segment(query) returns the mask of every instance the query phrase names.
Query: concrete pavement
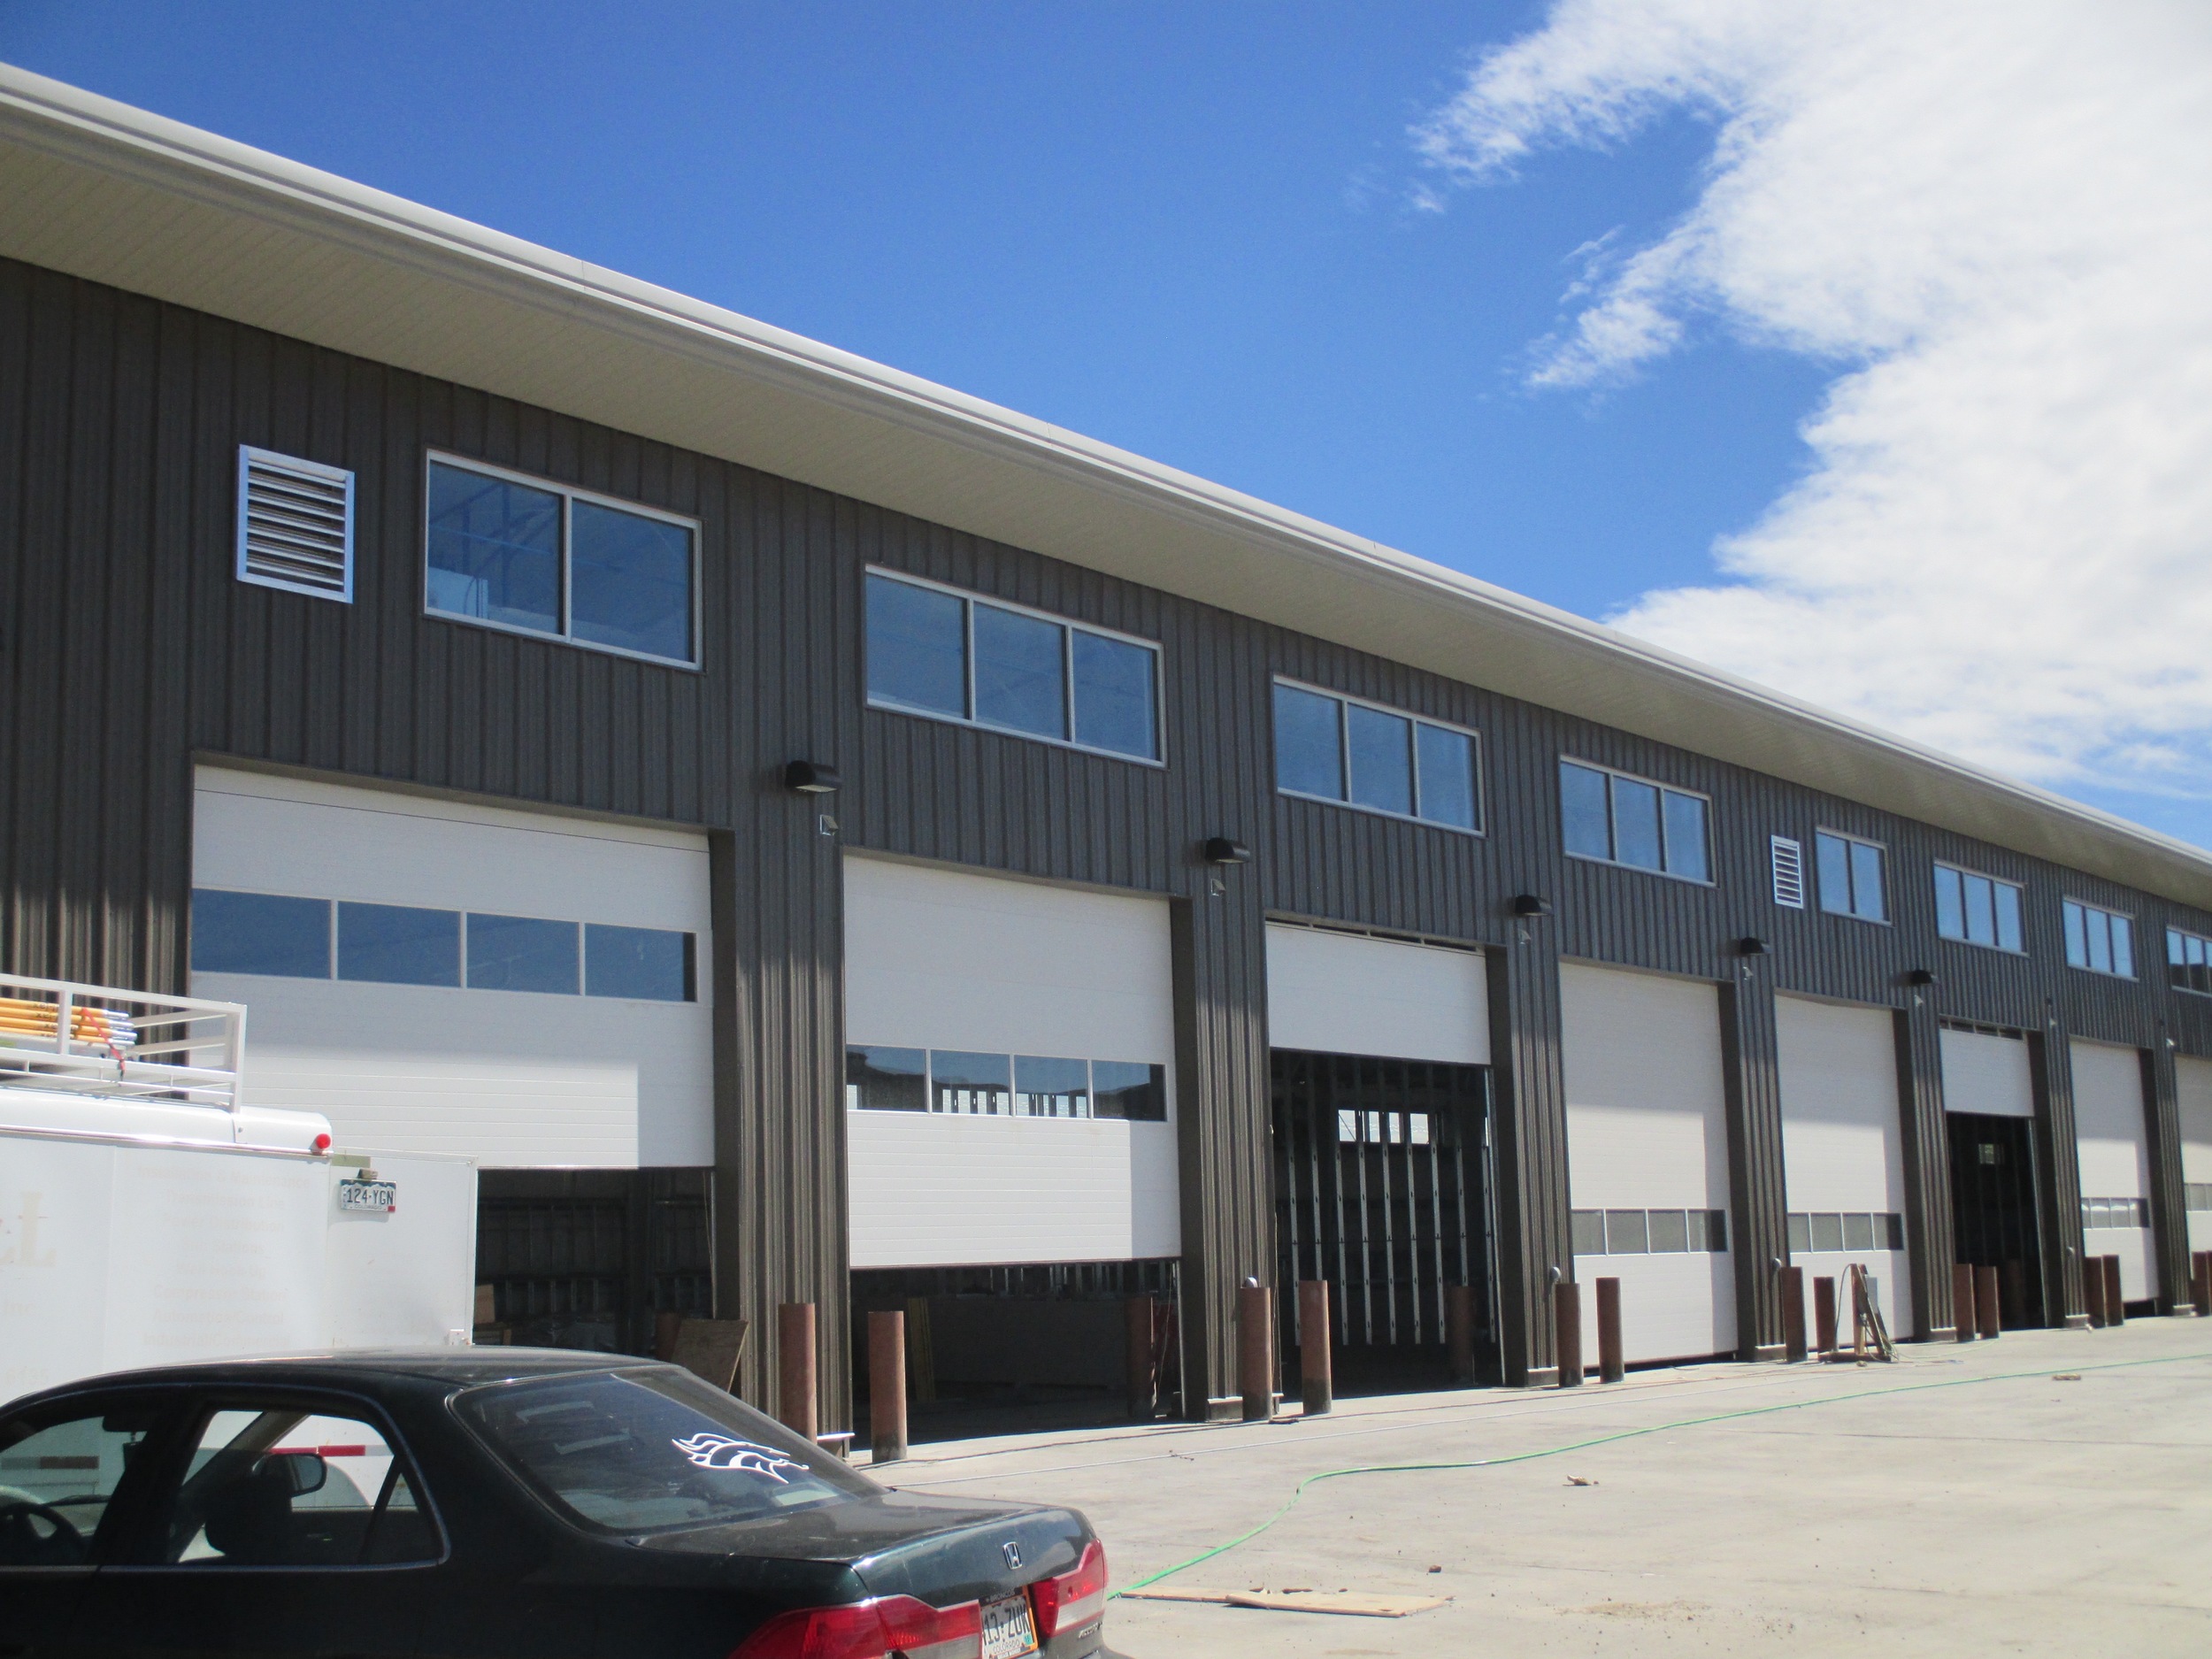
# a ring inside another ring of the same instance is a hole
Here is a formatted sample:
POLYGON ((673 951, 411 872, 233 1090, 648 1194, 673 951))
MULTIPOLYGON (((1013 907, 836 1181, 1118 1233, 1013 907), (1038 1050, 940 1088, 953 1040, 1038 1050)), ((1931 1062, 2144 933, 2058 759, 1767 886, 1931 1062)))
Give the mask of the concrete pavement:
POLYGON ((1108 1617, 1110 1644, 1130 1659, 1256 1655, 1830 1654, 2212 1655, 2212 1321, 2136 1320, 2120 1331, 2013 1333, 1993 1343, 1902 1347, 1898 1365, 1710 1365, 1635 1374, 1624 1385, 1531 1392, 1493 1390, 1343 1401, 1331 1417, 1243 1426, 1160 1425, 934 1446, 882 1476, 907 1488, 1071 1503, 1087 1511, 1106 1540, 1118 1588, 1263 1523, 1308 1475, 1363 1464, 1491 1461, 1483 1467, 1352 1475, 1317 1484, 1263 1535, 1170 1579, 1179 1586, 1353 1590, 1453 1598, 1445 1608, 1393 1621, 1117 1599, 1108 1617))

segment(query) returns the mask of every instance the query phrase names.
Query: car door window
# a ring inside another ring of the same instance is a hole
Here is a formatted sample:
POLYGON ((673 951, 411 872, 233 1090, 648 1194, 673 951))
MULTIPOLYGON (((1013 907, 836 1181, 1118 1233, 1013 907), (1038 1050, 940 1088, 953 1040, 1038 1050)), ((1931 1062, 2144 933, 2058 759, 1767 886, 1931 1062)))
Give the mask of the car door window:
POLYGON ((147 1537, 153 1563, 197 1568, 344 1566, 396 1564, 432 1560, 439 1554, 436 1533, 407 1462, 378 1425, 365 1416, 323 1412, 298 1404, 241 1402, 207 1412, 201 1418, 174 1486, 157 1500, 158 1522, 147 1537))
POLYGON ((154 1408, 111 1406, 62 1416, 20 1418, 0 1425, 0 1568, 81 1564, 92 1558, 94 1543, 119 1486, 157 1419, 154 1408))

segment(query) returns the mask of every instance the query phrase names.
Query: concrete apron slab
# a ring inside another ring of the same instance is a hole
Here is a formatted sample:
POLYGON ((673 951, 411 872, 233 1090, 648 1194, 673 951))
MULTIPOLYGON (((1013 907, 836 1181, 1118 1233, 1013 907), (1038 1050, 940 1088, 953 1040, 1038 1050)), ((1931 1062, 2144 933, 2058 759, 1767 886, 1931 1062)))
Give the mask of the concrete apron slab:
POLYGON ((1993 1343, 1903 1346, 1897 1365, 1701 1365, 1571 1390, 1490 1390, 1343 1401, 1330 1417, 1230 1426, 1145 1425, 1079 1435, 1025 1435, 939 1448, 881 1471, 887 1483, 913 1490, 1067 1502, 1087 1510, 1107 1541, 1115 1586, 1125 1586, 1260 1526, 1310 1477, 1354 1466, 1421 1463, 1486 1466, 1350 1475, 1320 1481, 1262 1535, 1165 1581, 1270 1592, 1287 1587, 1451 1600, 1402 1620, 1357 1619, 1214 1604, 1117 1599, 1107 1618, 1111 1647, 1133 1659, 1185 1655, 1642 1654, 1824 1653, 1876 1647, 1896 1654, 2212 1652, 2212 1322, 2148 1318, 2113 1331, 2011 1333, 1993 1343))

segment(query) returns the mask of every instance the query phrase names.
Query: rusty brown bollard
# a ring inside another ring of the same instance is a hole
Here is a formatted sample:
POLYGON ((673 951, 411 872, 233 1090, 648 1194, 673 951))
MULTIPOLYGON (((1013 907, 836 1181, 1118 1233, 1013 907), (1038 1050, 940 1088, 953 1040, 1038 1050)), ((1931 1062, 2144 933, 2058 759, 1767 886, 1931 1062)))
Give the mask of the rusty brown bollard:
POLYGON ((1815 1352, 1824 1355, 1834 1351, 1837 1344, 1837 1328, 1835 1282, 1832 1277, 1817 1277, 1813 1280, 1815 1330, 1815 1352))
POLYGON ((908 1450, 908 1429, 903 1311, 871 1311, 868 1316, 868 1349, 870 1373, 872 1463, 879 1464, 904 1459, 908 1450))
POLYGON ((1595 1280, 1601 1382, 1616 1384, 1624 1379, 1624 1352, 1622 1330, 1621 1285, 1617 1277, 1606 1277, 1595 1280))
POLYGON ((2002 1333, 1998 1269, 1992 1265, 1982 1265, 1976 1269, 1977 1309, 1979 1334, 1984 1340, 1996 1340, 2002 1333))
POLYGON ((2196 1310, 2200 1317, 2212 1317, 2212 1251, 2200 1252, 2194 1259, 2193 1289, 2196 1310))
POLYGON ((1563 1387, 1580 1386, 1584 1381, 1579 1286, 1571 1280, 1563 1280, 1554 1287, 1558 1363, 1558 1386, 1563 1387))
POLYGON ((1328 1283, 1319 1280, 1302 1280, 1298 1285, 1302 1409, 1308 1417, 1326 1414, 1333 1409, 1332 1324, 1328 1283))
POLYGON ((812 1443, 818 1435, 817 1357, 815 1306, 811 1303, 782 1303, 778 1308, 779 1378, 778 1417, 784 1425, 812 1443))
POLYGON ((1270 1288, 1248 1285, 1238 1291, 1239 1384, 1242 1398, 1242 1417, 1244 1421, 1265 1421, 1273 1416, 1273 1312, 1270 1288))
POLYGON ((1793 1265, 1783 1268, 1780 1274, 1780 1293, 1783 1320, 1785 1358, 1789 1363, 1803 1362, 1807 1356, 1807 1340, 1804 1294, 1804 1274, 1801 1267, 1793 1265))
POLYGON ((1962 1344, 1976 1340, 1978 1325, 1976 1304, 1976 1279, 1974 1267, 1970 1263, 1955 1263, 1953 1273, 1955 1340, 1962 1344))
POLYGON ((1463 1285, 1449 1285, 1444 1287, 1445 1325, 1451 1379, 1460 1385, 1472 1384, 1474 1378, 1473 1340, 1473 1287, 1463 1285))
POLYGON ((2101 1258, 2103 1270, 2107 1325, 2114 1326, 2125 1325, 2126 1317, 2118 1255, 2108 1255, 2101 1258))
POLYGON ((1150 1295, 1125 1298, 1125 1371, 1128 1416, 1147 1422, 1156 1415, 1157 1404, 1156 1387, 1157 1366, 1154 1352, 1155 1302, 1150 1295))
POLYGON ((2090 1328, 2102 1328, 2108 1322, 2105 1302, 2105 1282, 2101 1257, 2084 1257, 2082 1276, 2085 1309, 2090 1328))

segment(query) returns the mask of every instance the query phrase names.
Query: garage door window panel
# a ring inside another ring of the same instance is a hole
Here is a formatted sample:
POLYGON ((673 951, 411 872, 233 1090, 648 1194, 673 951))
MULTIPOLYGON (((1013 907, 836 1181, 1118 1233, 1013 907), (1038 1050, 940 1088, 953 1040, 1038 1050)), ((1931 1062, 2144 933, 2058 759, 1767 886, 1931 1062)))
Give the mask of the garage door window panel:
POLYGON ((933 1111, 960 1115, 1010 1115, 1011 1111, 1010 1056, 932 1049, 930 1058, 933 1111))
POLYGON ((344 980, 457 987, 461 984, 461 914, 456 911, 342 901, 338 905, 338 978, 344 980))
POLYGON ((1074 1118, 1091 1117, 1089 1063, 1086 1060, 1017 1056, 1012 1060, 1014 1080, 1014 1115, 1026 1117, 1074 1118))
POLYGON ((1093 1065, 1094 1110, 1098 1118, 1138 1122, 1164 1122, 1167 1118, 1165 1067, 1156 1064, 1099 1061, 1093 1065))
POLYGON ((526 918, 471 913, 466 923, 469 987, 576 995, 579 991, 579 930, 576 924, 526 918))
POLYGON ((190 958, 193 972, 234 973, 326 979, 332 977, 332 901, 196 887, 192 895, 190 958))
POLYGON ((696 935, 685 932, 594 923, 584 926, 585 989, 589 996, 670 1002, 688 1002, 696 1001, 696 935))
POLYGON ((921 1049, 877 1046, 853 1046, 847 1050, 847 1103, 849 1110, 926 1112, 929 1107, 926 1052, 921 1049))

